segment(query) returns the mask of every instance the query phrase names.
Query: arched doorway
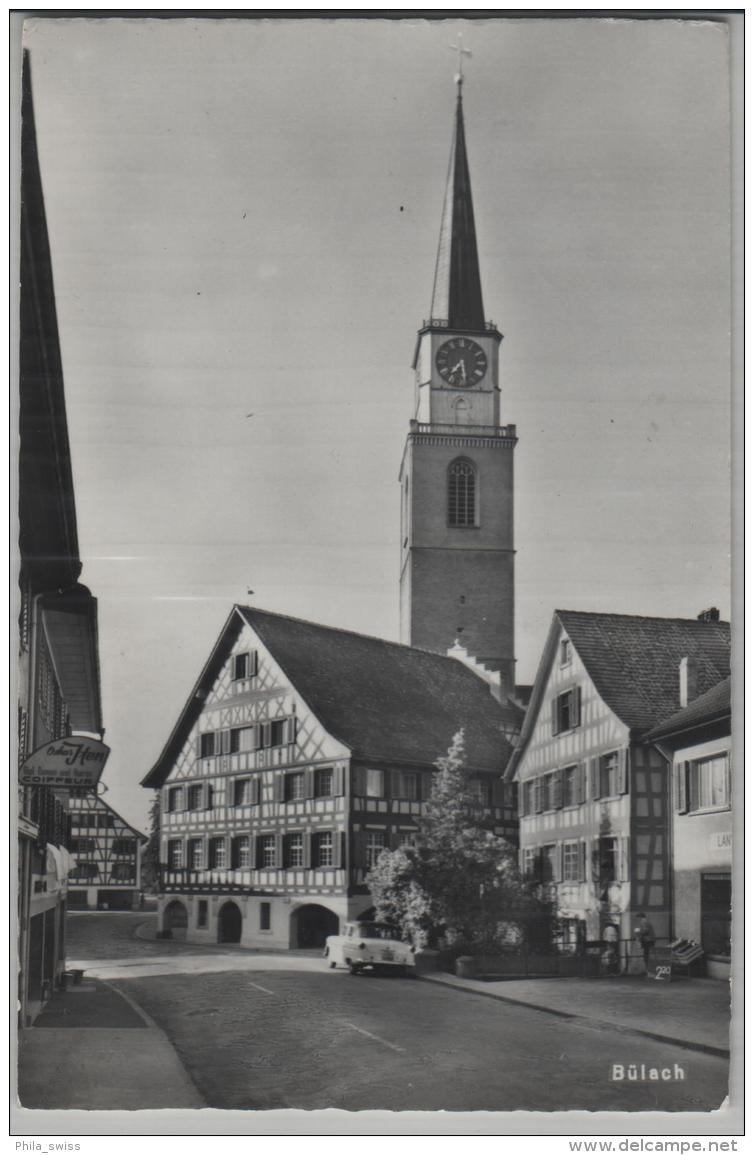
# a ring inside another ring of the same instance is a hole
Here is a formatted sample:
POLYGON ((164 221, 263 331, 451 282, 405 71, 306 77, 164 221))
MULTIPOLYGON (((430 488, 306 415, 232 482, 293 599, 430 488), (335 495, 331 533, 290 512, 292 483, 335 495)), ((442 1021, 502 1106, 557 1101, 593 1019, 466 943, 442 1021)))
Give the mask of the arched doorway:
POLYGON ((218 917, 218 943, 237 943, 241 942, 242 922, 242 914, 235 902, 228 901, 221 907, 218 917))
POLYGON ((172 900, 165 908, 163 916, 163 930, 170 933, 170 937, 180 940, 186 938, 186 934, 188 922, 188 914, 185 905, 177 900, 172 900))
POLYGON ((291 915, 291 947, 302 949, 324 947, 327 936, 339 934, 339 921, 338 916, 328 909, 318 904, 308 904, 297 909, 291 915))

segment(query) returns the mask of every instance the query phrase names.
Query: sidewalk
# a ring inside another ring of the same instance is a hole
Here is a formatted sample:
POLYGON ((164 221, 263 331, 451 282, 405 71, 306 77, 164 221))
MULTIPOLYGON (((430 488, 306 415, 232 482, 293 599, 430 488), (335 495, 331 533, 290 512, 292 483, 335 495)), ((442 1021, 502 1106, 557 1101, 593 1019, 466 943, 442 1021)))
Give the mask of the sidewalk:
POLYGON ((22 1108, 42 1110, 137 1110, 169 1108, 200 1108, 205 1105, 164 1033, 138 1006, 106 982, 87 979, 79 985, 55 994, 32 1026, 19 1032, 18 1095, 22 1108))
POLYGON ((450 974, 422 972, 421 979, 514 1004, 523 1005, 563 1018, 578 1019, 593 1025, 650 1038, 721 1057, 729 1057, 730 993, 728 983, 709 979, 683 979, 667 984, 654 982, 641 977, 598 979, 563 978, 519 979, 493 981, 459 978, 450 974))

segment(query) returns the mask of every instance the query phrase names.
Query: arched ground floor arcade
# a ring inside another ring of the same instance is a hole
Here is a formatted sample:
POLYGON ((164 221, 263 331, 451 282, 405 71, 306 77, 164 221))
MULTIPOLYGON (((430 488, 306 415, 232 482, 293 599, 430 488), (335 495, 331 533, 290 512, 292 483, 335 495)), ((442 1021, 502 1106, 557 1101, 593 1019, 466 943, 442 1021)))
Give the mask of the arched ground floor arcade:
POLYGON ((341 894, 303 893, 294 895, 205 893, 163 894, 158 897, 158 928, 162 936, 200 943, 235 943, 255 949, 321 949, 329 935, 338 934, 345 923, 372 910, 369 894, 351 898, 341 894))

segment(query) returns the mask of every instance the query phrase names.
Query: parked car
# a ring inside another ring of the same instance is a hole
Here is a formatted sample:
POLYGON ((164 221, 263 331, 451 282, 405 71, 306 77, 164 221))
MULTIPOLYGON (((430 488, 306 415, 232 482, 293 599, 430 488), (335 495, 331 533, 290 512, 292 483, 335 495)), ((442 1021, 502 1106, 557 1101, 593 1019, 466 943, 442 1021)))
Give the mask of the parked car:
POLYGON ((348 966, 352 974, 357 974, 368 967, 374 972, 386 970, 402 973, 415 966, 415 948, 409 944, 401 941, 398 932, 387 925, 371 922, 354 922, 346 924, 341 935, 327 937, 324 954, 331 968, 341 965, 348 966))

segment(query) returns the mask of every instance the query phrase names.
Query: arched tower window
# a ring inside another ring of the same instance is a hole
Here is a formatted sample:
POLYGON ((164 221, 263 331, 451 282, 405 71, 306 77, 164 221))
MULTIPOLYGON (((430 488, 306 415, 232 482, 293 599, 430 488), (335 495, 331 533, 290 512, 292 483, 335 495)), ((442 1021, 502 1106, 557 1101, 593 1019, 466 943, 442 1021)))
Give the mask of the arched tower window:
POLYGON ((477 524, 476 514, 478 495, 476 468, 469 460, 459 459, 451 464, 448 471, 448 517, 449 525, 458 527, 473 526, 477 524))

